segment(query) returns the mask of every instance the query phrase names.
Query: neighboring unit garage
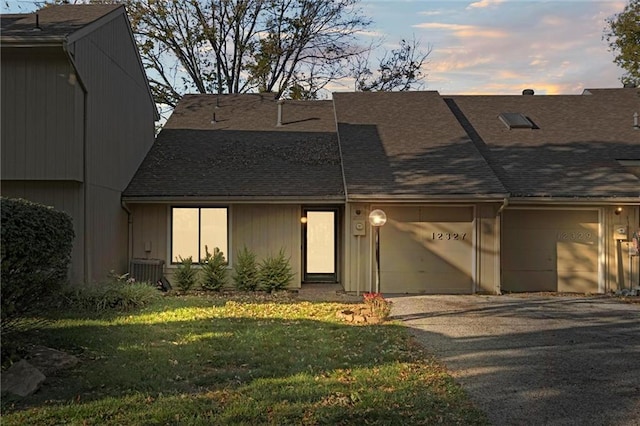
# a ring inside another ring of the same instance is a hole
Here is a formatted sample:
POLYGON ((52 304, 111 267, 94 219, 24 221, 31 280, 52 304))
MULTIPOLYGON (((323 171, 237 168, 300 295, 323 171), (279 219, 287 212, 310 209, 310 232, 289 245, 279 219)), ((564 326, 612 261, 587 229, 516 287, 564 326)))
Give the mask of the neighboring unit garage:
POLYGON ((549 291, 554 292, 598 292, 599 226, 599 214, 597 210, 580 210, 508 209, 503 212, 501 257, 502 261, 502 291, 515 292, 549 291))
POLYGON ((473 293, 473 228, 474 208, 470 206, 466 207, 393 206, 392 206, 382 206, 389 221, 382 227, 380 236, 381 244, 381 291, 393 293, 473 293))

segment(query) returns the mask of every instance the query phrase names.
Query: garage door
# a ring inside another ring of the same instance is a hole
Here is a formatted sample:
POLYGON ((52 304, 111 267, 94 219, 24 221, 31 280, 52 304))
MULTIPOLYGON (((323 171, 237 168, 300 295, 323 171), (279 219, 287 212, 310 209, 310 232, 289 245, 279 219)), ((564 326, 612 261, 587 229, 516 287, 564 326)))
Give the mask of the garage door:
POLYGON ((543 291, 562 292, 598 292, 598 212, 586 210, 581 211, 561 210, 505 210, 503 218, 502 239, 502 290, 517 292, 543 291))
POLYGON ((473 289, 473 207, 396 207, 382 206, 387 215, 388 221, 381 229, 381 291, 388 292, 446 294, 449 293, 471 293, 473 289))

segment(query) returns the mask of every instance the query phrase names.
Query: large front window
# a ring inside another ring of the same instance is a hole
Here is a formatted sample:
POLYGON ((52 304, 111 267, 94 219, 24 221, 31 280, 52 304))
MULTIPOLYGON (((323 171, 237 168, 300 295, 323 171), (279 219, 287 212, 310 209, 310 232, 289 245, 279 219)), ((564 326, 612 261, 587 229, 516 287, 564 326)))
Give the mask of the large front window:
POLYGON ((217 246, 224 254, 228 261, 228 213, 227 208, 191 207, 172 207, 171 249, 171 263, 179 262, 179 257, 183 258, 192 257, 195 264, 205 257, 205 245, 211 254, 217 246))

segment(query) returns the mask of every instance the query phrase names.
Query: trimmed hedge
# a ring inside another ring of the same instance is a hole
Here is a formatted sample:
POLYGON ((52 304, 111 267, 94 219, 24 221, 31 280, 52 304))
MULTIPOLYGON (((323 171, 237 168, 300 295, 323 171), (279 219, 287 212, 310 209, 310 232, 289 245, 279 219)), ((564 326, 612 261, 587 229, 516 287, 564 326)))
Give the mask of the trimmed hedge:
POLYGON ((42 307, 51 302, 52 298, 58 295, 62 285, 66 283, 74 236, 72 221, 68 214, 43 205, 20 199, 10 199, 2 197, 0 206, 1 218, 1 272, 2 276, 1 297, 1 317, 3 325, 3 334, 11 321, 42 307))

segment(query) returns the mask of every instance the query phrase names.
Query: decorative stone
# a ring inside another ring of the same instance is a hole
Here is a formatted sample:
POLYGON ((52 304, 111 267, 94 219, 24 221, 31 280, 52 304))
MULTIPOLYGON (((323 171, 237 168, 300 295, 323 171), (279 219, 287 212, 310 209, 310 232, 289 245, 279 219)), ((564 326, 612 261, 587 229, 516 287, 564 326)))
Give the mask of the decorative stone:
POLYGON ((29 352, 28 361, 46 375, 50 375, 59 370, 69 368, 75 366, 78 362, 78 358, 67 353, 43 346, 34 346, 32 350, 29 352))
POLYGON ((44 374, 25 360, 21 360, 13 365, 1 375, 1 384, 2 392, 8 392, 23 397, 30 395, 37 391, 46 378, 44 374))

